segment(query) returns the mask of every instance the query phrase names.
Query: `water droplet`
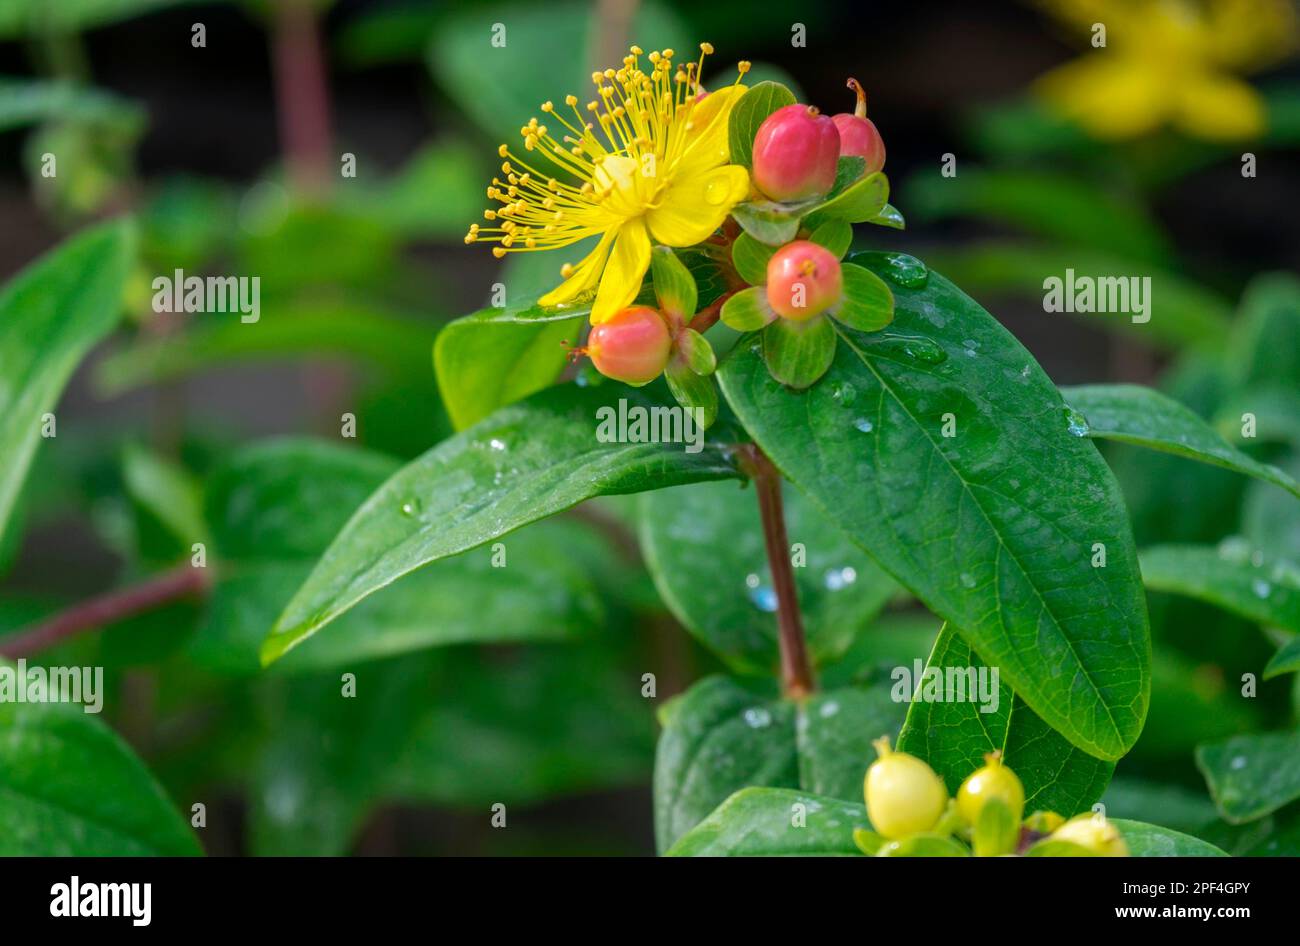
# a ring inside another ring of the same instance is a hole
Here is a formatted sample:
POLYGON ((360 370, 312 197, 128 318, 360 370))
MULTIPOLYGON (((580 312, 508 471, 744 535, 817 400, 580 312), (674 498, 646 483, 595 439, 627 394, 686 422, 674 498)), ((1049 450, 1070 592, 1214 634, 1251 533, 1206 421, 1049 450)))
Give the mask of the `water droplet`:
POLYGON ((902 349, 908 357, 926 364, 939 364, 947 360, 947 354, 939 345, 928 339, 917 337, 904 339, 902 349))
POLYGON ((763 728, 770 725, 772 721, 771 714, 766 709, 760 708, 751 708, 744 711, 743 717, 747 725, 754 729, 763 728))
POLYGON ((1077 437, 1086 437, 1090 432, 1090 426, 1085 416, 1071 407, 1067 405, 1064 410, 1067 426, 1069 433, 1077 437))
POLYGON ((834 568, 827 570, 824 576, 824 584, 827 589, 833 591, 838 591, 856 582, 857 576, 856 570, 849 565, 838 569, 834 568))
POLYGON ((975 339, 967 339, 963 340, 963 346, 966 354, 970 357, 976 357, 978 353, 979 344, 975 339))
POLYGON ((1239 771, 1247 766, 1248 762, 1247 758, 1243 756, 1235 756, 1230 762, 1230 768, 1235 771, 1239 771))
POLYGON ((498 438, 491 438, 489 442, 490 448, 495 451, 504 451, 508 448, 505 442, 498 438))
POLYGON ((976 579, 971 574, 963 572, 959 576, 959 580, 963 587, 969 589, 973 589, 976 585, 976 579))
POLYGON ((845 406, 850 406, 856 401, 857 395, 856 389, 852 384, 845 382, 837 382, 832 389, 832 396, 835 401, 845 406))
POLYGON ((838 702, 833 700, 828 700, 821 705, 819 712, 820 716, 824 718, 829 718, 837 714, 840 710, 840 706, 838 702))
POLYGON ((745 583, 748 590, 748 596, 752 604, 761 611, 768 613, 774 613, 777 609, 777 598, 773 589, 768 585, 764 583, 758 574, 752 573, 747 576, 745 583))
POLYGON ((404 501, 400 508, 401 513, 405 516, 412 518, 418 516, 422 508, 421 502, 415 498, 411 498, 404 501))
POLYGON ((1258 568, 1263 566, 1264 562, 1264 555, 1262 551, 1257 550, 1252 553, 1250 559, 1252 565, 1258 568))
POLYGON ((854 427, 864 433, 871 433, 874 429, 874 424, 868 418, 859 418, 854 421, 854 427))
POLYGON ((924 287, 928 280, 929 270, 922 261, 909 255, 901 253, 885 253, 884 258, 886 265, 885 275, 893 282, 906 288, 917 289, 924 287))
POLYGON ((719 180, 713 180, 706 187, 704 196, 705 202, 713 206, 719 205, 725 202, 728 198, 732 188, 730 182, 719 180))
POLYGON ((1268 582, 1262 579, 1255 579, 1252 583, 1252 591, 1259 599, 1267 599, 1272 593, 1272 585, 1268 582))
POLYGON ((603 382, 604 378, 589 360, 584 359, 580 364, 574 376, 574 380, 577 385, 581 387, 593 387, 599 385, 603 382))

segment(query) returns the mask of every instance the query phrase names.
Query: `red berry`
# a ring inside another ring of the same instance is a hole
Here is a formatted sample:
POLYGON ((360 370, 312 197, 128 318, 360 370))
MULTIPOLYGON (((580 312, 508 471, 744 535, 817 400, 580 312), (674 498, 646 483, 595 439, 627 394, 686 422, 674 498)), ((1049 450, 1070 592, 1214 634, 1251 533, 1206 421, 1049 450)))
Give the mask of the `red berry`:
POLYGON ((595 326, 591 329, 585 351, 602 375, 634 385, 645 384, 655 379, 664 371, 670 354, 671 340, 666 322, 657 311, 645 306, 633 306, 619 312, 607 321, 595 326))
POLYGON ((833 121, 813 107, 800 104, 793 104, 774 111, 760 126, 754 141, 752 165, 754 182, 760 191, 773 201, 794 201, 825 194, 834 184, 840 150, 839 133, 833 121))
POLYGON ((866 117, 866 94, 857 80, 850 78, 847 85, 857 93, 857 105, 853 114, 841 113, 832 117, 840 137, 840 154, 844 156, 860 156, 866 160, 865 173, 873 173, 882 169, 885 162, 885 145, 874 123, 866 117))
POLYGON ((767 269, 766 291, 769 304, 778 315, 796 321, 803 321, 824 311, 839 300, 842 294, 842 273, 839 261, 829 250, 805 239, 786 244, 770 258, 767 269))

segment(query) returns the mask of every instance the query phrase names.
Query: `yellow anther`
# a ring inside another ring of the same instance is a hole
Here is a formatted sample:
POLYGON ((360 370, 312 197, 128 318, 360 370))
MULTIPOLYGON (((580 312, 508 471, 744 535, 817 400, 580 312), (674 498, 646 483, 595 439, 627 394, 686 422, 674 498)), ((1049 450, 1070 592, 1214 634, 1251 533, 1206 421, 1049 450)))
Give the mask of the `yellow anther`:
POLYGON ((508 153, 508 146, 504 143, 499 146, 498 151, 498 155, 503 158, 507 157, 508 153))
POLYGON ((562 266, 560 272, 562 278, 567 279, 572 275, 574 268, 573 264, 565 262, 562 266))
POLYGON ((507 251, 503 248, 499 246, 492 248, 492 252, 494 256, 499 259, 504 257, 507 251))
POLYGON ((741 75, 748 73, 752 67, 752 63, 748 61, 739 61, 737 68, 741 75))
POLYGON ((484 210, 484 219, 490 221, 496 220, 498 215, 495 211, 491 210, 484 210))
POLYGON ((712 55, 714 52, 714 48, 712 44, 708 42, 702 42, 699 47, 702 53, 706 55, 712 55))
POLYGON ((553 101, 548 100, 542 103, 540 107, 543 112, 552 112, 554 108, 553 101))
POLYGON ((640 46, 634 44, 630 48, 631 53, 637 56, 641 56, 644 52, 640 46))
POLYGON ((674 49, 669 48, 664 49, 662 54, 664 58, 671 59, 674 55, 674 49))

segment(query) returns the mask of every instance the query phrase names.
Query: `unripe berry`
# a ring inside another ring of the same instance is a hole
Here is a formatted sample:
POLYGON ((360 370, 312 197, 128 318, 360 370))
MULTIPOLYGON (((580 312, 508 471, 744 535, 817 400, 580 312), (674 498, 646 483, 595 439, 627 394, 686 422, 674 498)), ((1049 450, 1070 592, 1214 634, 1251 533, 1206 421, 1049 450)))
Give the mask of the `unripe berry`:
POLYGON ((827 193, 834 184, 840 150, 839 133, 833 121, 813 107, 793 103, 774 112, 761 124, 755 138, 752 157, 753 180, 758 189, 769 198, 776 201, 797 201, 827 193))
POLYGON ((857 94, 857 103, 854 113, 839 113, 832 118, 840 137, 840 156, 861 156, 866 162, 865 173, 869 174, 881 170, 885 163, 885 147, 882 138, 873 122, 866 117, 866 94, 857 80, 850 78, 847 84, 857 94))
POLYGON ((779 316, 796 321, 802 321, 820 313, 841 299, 842 293, 842 273, 839 260, 826 248, 807 240, 797 240, 782 247, 769 259, 766 278, 766 292, 769 305, 779 316))
POLYGON ((991 799, 1001 800, 1010 811, 1015 823, 1019 824, 1023 816, 1025 797, 1023 786, 1018 777, 1001 763, 1000 752, 995 751, 985 756, 986 765, 968 776, 959 789, 957 796, 958 811, 969 826, 975 826, 978 822, 979 815, 985 803, 991 799))
POLYGON ((888 736, 874 742, 880 757, 868 768, 864 782, 864 790, 868 816, 877 833, 889 839, 898 839, 926 832, 933 828, 943 814, 948 798, 943 782, 926 763, 909 754, 891 751, 888 736))
POLYGON ((670 354, 671 340, 667 325, 657 311, 645 306, 633 306, 617 313, 609 320, 593 327, 584 350, 600 373, 608 377, 634 385, 645 384, 655 379, 664 371, 670 354))
POLYGON ((1051 840, 1065 841, 1080 846, 1100 856, 1122 857, 1129 856, 1129 851, 1126 843, 1117 829, 1102 816, 1089 813, 1076 816, 1057 829, 1051 836, 1051 840))

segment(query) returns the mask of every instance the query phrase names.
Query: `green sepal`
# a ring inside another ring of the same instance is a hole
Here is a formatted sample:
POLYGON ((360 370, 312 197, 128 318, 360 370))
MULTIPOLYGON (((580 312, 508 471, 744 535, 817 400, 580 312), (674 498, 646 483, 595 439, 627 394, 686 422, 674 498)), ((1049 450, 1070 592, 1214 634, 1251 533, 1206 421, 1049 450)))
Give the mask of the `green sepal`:
POLYGON ((742 232, 732 244, 732 261, 736 270, 745 282, 753 286, 761 286, 765 284, 768 263, 777 248, 761 242, 746 232, 742 232))
POLYGON ((833 324, 825 315, 819 315, 802 322, 779 318, 763 331, 763 358, 772 377, 791 388, 798 390, 808 388, 825 374, 834 359, 837 337, 833 324))
POLYGON ((999 856, 1013 852, 1019 839, 1020 830, 1018 822, 1009 807, 1000 798, 990 798, 981 806, 972 834, 972 847, 976 857, 990 857, 999 856))
POLYGON ((720 311, 720 319, 727 326, 741 332, 754 331, 763 328, 773 322, 778 317, 767 302, 765 287, 761 286, 754 286, 739 292, 727 299, 720 311))
POLYGON ((851 246, 853 237, 852 225, 848 221, 837 219, 829 219, 819 224, 809 235, 808 239, 830 251, 838 259, 842 259, 851 246))
POLYGON ((831 309, 831 316, 851 328, 867 332, 878 331, 892 322, 894 315, 894 298, 891 289, 880 277, 863 267, 853 264, 842 264, 843 287, 841 300, 831 309))
POLYGON ((699 424, 704 429, 711 427, 717 418, 719 402, 716 382, 712 376, 698 373, 682 360, 674 356, 665 371, 665 379, 673 396, 682 407, 692 411, 699 410, 699 424))
POLYGON ((716 355, 707 339, 701 333, 686 327, 678 334, 675 343, 686 365, 698 375, 708 375, 713 373, 717 365, 716 355))
POLYGON ((949 838, 931 834, 919 834, 904 839, 887 842, 877 850, 876 856, 885 857, 963 857, 970 856, 970 852, 959 843, 949 838))
POLYGON ((675 317, 684 323, 689 322, 697 311, 698 291, 694 277, 670 247, 656 245, 651 252, 651 275, 656 299, 660 310, 675 317))

